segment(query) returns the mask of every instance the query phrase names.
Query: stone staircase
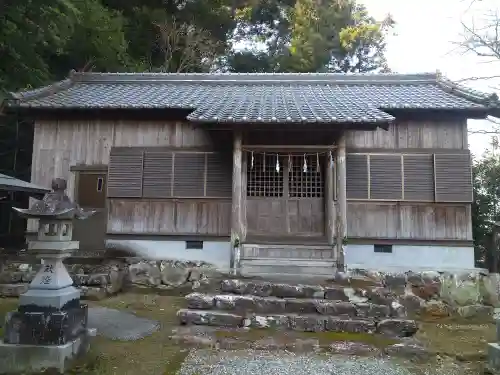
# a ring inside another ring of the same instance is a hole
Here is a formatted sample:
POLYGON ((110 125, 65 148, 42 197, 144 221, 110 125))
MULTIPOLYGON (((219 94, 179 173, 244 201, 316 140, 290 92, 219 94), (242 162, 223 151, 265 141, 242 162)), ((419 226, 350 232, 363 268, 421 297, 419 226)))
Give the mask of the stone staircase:
POLYGON ((180 324, 186 326, 201 326, 222 327, 226 329, 237 329, 246 328, 283 330, 305 332, 326 332, 349 333, 380 334, 396 338, 409 337, 414 335, 418 329, 416 321, 407 318, 404 308, 397 301, 397 297, 386 288, 376 287, 360 290, 333 284, 325 285, 308 285, 258 280, 226 279, 221 282, 220 291, 214 294, 192 293, 186 296, 187 308, 178 311, 180 324))

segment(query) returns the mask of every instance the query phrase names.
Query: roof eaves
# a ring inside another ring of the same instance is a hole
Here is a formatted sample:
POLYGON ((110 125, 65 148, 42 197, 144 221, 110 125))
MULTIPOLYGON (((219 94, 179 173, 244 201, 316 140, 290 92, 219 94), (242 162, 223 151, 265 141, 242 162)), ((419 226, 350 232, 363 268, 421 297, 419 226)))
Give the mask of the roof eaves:
POLYGON ((470 101, 474 103, 482 105, 490 112, 492 116, 499 117, 500 115, 500 103, 498 95, 494 93, 489 94, 476 90, 470 88, 460 84, 452 81, 444 77, 439 76, 437 80, 438 85, 445 91, 451 94, 462 98, 470 101))
POLYGON ((72 74, 72 79, 80 83, 106 83, 110 84, 115 83, 177 83, 185 82, 196 83, 230 83, 235 84, 242 83, 298 83, 302 82, 307 83, 322 83, 354 85, 367 84, 401 84, 432 83, 436 82, 436 73, 409 74, 356 74, 334 73, 92 73, 76 72, 72 74))
POLYGON ((395 121, 395 117, 388 115, 383 118, 374 119, 372 118, 355 118, 331 119, 315 120, 311 119, 303 120, 291 119, 286 121, 276 120, 255 120, 243 118, 234 119, 232 118, 212 118, 200 116, 194 116, 188 115, 187 119, 192 122, 203 123, 220 123, 233 124, 237 123, 242 124, 246 123, 275 124, 281 124, 285 122, 289 123, 312 124, 349 124, 353 123, 374 124, 389 124, 395 121))
POLYGON ((66 79, 38 89, 22 91, 18 92, 11 92, 10 95, 11 99, 21 101, 25 101, 42 98, 68 89, 72 86, 74 82, 71 78, 66 79))

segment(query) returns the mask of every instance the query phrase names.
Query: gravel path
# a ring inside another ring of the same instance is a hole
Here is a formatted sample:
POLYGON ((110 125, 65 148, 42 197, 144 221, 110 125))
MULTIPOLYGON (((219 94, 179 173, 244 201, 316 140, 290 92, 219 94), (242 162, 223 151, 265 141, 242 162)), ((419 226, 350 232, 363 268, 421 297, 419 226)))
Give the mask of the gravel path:
POLYGON ((388 359, 380 359, 342 356, 336 355, 295 354, 287 352, 269 352, 248 350, 242 351, 215 351, 200 349, 191 351, 177 375, 295 375, 308 375, 312 374, 325 375, 456 375, 463 374, 459 368, 452 368, 448 367, 439 369, 432 365, 424 366, 416 371, 414 366, 393 363, 388 359))
POLYGON ((219 351, 215 353, 203 350, 197 350, 190 353, 179 372, 179 375, 193 375, 197 374, 212 375, 302 375, 316 374, 329 375, 411 375, 411 373, 403 368, 399 368, 385 360, 379 360, 362 358, 350 359, 346 357, 335 356, 295 355, 291 353, 274 353, 255 351, 233 352, 219 351))
POLYGON ((89 328, 97 328, 97 334, 114 340, 132 341, 146 337, 159 330, 159 322, 135 316, 135 315, 119 310, 101 307, 91 307, 88 312, 88 324, 89 328))

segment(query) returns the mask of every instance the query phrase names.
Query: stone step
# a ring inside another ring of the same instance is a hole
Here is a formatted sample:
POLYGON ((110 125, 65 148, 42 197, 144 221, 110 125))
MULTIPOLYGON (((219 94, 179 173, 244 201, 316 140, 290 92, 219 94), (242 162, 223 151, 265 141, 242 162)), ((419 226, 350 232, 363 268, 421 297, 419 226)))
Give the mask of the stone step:
POLYGON ((240 328, 244 327, 253 328, 266 328, 299 331, 302 332, 326 332, 349 333, 377 333, 387 335, 393 337, 407 337, 412 336, 417 332, 418 328, 416 322, 412 320, 400 319, 385 319, 378 321, 374 319, 366 319, 342 317, 336 317, 317 314, 273 314, 238 314, 215 310, 206 310, 180 309, 177 314, 181 325, 201 325, 231 328, 240 328))
POLYGON ((258 336, 248 328, 223 329, 216 327, 192 325, 176 327, 168 338, 178 345, 197 348, 223 349, 230 350, 243 350, 248 349, 270 351, 279 351, 284 350, 297 353, 324 353, 354 356, 369 356, 378 357, 386 355, 427 362, 432 355, 416 338, 403 338, 391 340, 383 339, 384 344, 382 346, 382 340, 365 343, 362 336, 358 338, 352 337, 353 341, 349 341, 332 336, 328 338, 322 336, 321 338, 295 331, 274 331, 259 330, 258 336))
POLYGON ((188 309, 211 310, 218 310, 241 314, 249 313, 266 314, 288 314, 292 313, 303 314, 317 314, 335 316, 352 317, 378 319, 393 317, 405 317, 404 309, 396 309, 387 305, 381 305, 370 303, 355 303, 347 301, 340 301, 320 299, 309 299, 266 297, 262 297, 251 295, 221 294, 215 294, 191 293, 185 297, 188 309))
POLYGON ((308 285, 302 284, 284 283, 273 281, 234 279, 226 279, 221 281, 221 291, 225 293, 243 295, 252 295, 262 297, 295 298, 309 298, 351 302, 356 303, 363 303, 370 302, 379 305, 385 305, 390 306, 397 302, 397 296, 387 288, 377 286, 360 289, 331 284, 325 285, 308 285))

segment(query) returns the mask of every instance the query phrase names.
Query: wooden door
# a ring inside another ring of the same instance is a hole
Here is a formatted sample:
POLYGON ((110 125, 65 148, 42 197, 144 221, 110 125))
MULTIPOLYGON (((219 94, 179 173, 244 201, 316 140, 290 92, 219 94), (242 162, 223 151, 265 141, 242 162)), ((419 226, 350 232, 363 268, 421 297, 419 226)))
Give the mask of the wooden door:
POLYGON ((74 240, 80 241, 80 250, 85 251, 99 251, 104 250, 104 245, 106 230, 107 219, 106 200, 107 172, 84 172, 77 172, 76 202, 84 209, 93 209, 97 211, 93 216, 85 220, 75 220, 74 225, 74 240))
POLYGON ((319 156, 313 155, 300 156, 296 155, 264 155, 254 156, 253 162, 247 163, 247 200, 246 204, 247 232, 249 239, 253 236, 275 238, 308 237, 321 237, 325 235, 324 192, 324 167, 321 162, 319 156))

